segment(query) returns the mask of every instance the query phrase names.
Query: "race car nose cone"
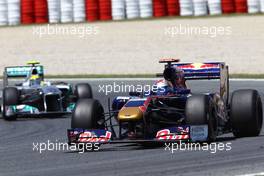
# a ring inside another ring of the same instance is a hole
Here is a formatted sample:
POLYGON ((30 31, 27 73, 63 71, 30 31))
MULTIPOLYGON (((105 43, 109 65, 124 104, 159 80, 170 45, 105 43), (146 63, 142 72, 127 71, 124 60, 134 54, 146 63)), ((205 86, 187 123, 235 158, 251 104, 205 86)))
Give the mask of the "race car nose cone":
POLYGON ((143 113, 140 109, 139 107, 124 107, 126 108, 122 108, 119 112, 118 117, 118 121, 126 122, 129 121, 137 121, 142 119, 143 117, 143 113))

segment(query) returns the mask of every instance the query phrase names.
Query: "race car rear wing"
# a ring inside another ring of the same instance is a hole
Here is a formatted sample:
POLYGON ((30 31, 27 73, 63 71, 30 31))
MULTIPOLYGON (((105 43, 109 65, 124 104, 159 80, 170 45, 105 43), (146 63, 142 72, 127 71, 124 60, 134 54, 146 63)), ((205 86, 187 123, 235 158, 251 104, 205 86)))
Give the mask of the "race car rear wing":
POLYGON ((184 72, 184 76, 186 80, 190 80, 209 79, 220 79, 221 77, 221 68, 222 70, 225 66, 225 63, 215 62, 209 62, 207 63, 182 63, 172 64, 171 67, 174 67, 179 69, 183 71, 184 72))
POLYGON ((167 60, 167 62, 159 62, 162 63, 167 63, 164 68, 173 67, 182 71, 183 71, 185 80, 204 80, 219 79, 220 81, 220 94, 223 99, 226 103, 228 103, 229 95, 229 70, 227 65, 223 62, 215 62, 195 63, 175 63, 173 62, 178 62, 178 60, 167 60))
POLYGON ((44 78, 44 67, 42 65, 39 65, 35 66, 17 66, 7 67, 4 69, 3 78, 3 83, 5 88, 8 84, 8 79, 11 78, 24 78, 28 77, 31 72, 33 68, 37 69, 39 75, 43 80, 44 78))

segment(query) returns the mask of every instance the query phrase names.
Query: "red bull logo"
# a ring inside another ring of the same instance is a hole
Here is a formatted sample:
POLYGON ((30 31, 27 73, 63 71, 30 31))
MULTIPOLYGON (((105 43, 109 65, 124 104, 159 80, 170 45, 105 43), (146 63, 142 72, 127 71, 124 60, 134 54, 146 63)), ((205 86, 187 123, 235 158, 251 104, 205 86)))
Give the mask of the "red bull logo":
POLYGON ((157 132, 156 137, 159 140, 185 140, 189 139, 189 135, 187 134, 180 134, 170 133, 172 132, 168 129, 163 129, 165 130, 161 130, 157 132))
POLYGON ((111 132, 107 131, 105 135, 98 136, 93 133, 89 131, 87 131, 85 132, 80 134, 79 137, 78 141, 80 142, 91 143, 102 143, 110 141, 112 134, 111 132))

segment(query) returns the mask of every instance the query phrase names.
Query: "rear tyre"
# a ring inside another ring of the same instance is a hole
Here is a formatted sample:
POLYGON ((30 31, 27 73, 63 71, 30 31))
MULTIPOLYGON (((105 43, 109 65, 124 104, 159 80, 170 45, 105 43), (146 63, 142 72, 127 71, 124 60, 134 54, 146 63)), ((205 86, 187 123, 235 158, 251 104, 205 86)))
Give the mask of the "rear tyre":
POLYGON ((263 119, 263 115, 262 102, 259 94, 258 91, 254 90, 237 90, 239 91, 235 91, 232 95, 231 101, 231 105, 230 118, 233 130, 233 133, 235 137, 246 137, 257 136, 259 135, 262 128, 263 119))
POLYGON ((2 116, 5 120, 9 121, 16 120, 17 116, 16 114, 8 114, 7 111, 7 107, 9 106, 13 106, 18 105, 19 101, 19 92, 17 88, 13 87, 8 87, 3 90, 3 101, 2 116))
POLYGON ((189 125, 208 125, 208 142, 212 142, 216 140, 217 134, 217 119, 215 115, 215 111, 212 100, 211 100, 209 96, 205 95, 193 95, 187 99, 186 106, 186 113, 185 111, 186 119, 186 124, 189 125))
POLYGON ((90 85, 87 83, 79 83, 81 84, 77 84, 75 88, 75 95, 76 95, 78 99, 92 99, 93 97, 92 89, 90 85))
POLYGON ((71 127, 73 128, 92 129, 103 129, 105 128, 104 117, 104 111, 102 106, 99 102, 98 100, 90 99, 80 99, 76 104, 76 105, 73 111, 71 123, 71 127))

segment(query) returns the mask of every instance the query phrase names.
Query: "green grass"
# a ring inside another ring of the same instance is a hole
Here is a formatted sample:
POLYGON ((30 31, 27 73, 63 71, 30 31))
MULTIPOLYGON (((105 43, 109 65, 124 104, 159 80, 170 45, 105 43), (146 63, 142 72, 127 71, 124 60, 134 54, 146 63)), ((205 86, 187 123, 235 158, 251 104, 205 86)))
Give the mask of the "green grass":
POLYGON ((152 78, 156 77, 155 74, 79 74, 77 75, 47 75, 44 77, 49 78, 152 78))
MULTIPOLYGON (((157 76, 154 74, 85 74, 81 75, 47 75, 46 78, 154 78, 157 76)), ((264 79, 264 74, 230 74, 230 78, 251 79, 264 79)))
MULTIPOLYGON (((156 74, 85 74, 81 75, 46 75, 46 78, 155 78, 156 76, 156 74)), ((249 78, 256 79, 262 79, 264 78, 264 74, 230 74, 230 78, 251 79, 249 78)))
MULTIPOLYGON (((45 78, 54 79, 63 79, 65 78, 70 79, 87 78, 99 78, 97 79, 104 78, 154 78, 157 76, 154 74, 86 74, 70 75, 64 74, 66 75, 45 75, 45 78)), ((264 74, 230 74, 230 78, 251 79, 264 79, 264 74)), ((0 76, 1 80, 2 78, 2 76, 0 76)))
MULTIPOLYGON (((46 78, 154 78, 157 76, 154 74, 89 74, 85 75, 47 75, 46 78)), ((256 79, 262 79, 264 78, 264 74, 230 74, 230 78, 251 79, 249 78, 256 79)))

